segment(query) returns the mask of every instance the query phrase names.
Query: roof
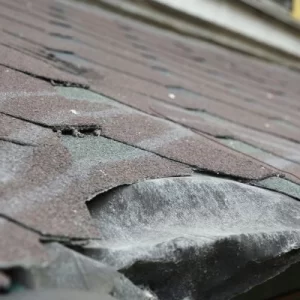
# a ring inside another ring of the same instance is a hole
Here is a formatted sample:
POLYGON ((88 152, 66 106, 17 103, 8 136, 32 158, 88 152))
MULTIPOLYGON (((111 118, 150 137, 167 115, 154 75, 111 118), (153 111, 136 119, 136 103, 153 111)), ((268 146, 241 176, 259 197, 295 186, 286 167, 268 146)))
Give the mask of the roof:
MULTIPOLYGON (((0 48, 0 141, 1 162, 0 265, 3 270, 42 264, 48 261, 48 254, 43 243, 55 241, 68 245, 84 246, 89 240, 101 240, 101 228, 96 226, 86 203, 95 197, 113 189, 152 179, 186 177, 202 174, 227 179, 277 192, 296 202, 300 199, 300 168, 299 73, 278 65, 265 62, 209 43, 175 35, 98 8, 71 1, 34 0, 29 2, 0 0, 1 31, 0 48)), ((7 275, 3 274, 0 278, 2 285, 9 285, 7 275)))

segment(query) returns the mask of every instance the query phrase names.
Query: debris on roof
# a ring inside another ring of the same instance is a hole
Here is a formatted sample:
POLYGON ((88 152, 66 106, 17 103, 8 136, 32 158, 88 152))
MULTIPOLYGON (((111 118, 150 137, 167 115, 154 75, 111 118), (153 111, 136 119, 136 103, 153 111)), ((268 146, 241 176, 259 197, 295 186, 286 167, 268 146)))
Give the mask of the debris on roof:
POLYGON ((63 299, 76 298, 93 299, 100 295, 109 299, 170 299, 231 299, 278 275, 299 261, 300 235, 298 215, 300 195, 299 72, 205 42, 174 34, 80 1, 60 0, 0 1, 1 36, 0 43, 0 238, 0 293, 7 293, 6 299, 63 299), (236 264, 227 261, 234 251, 236 264), (119 280, 124 281, 129 290, 121 289, 119 280), (116 289, 114 293, 105 289, 105 284, 116 289), (96 277, 103 283, 95 287, 96 277))

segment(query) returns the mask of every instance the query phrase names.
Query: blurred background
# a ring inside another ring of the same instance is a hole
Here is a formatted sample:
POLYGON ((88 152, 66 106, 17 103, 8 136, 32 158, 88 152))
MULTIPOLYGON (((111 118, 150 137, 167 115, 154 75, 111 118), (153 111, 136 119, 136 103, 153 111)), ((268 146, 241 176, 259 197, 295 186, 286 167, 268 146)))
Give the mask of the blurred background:
POLYGON ((98 3, 138 18, 172 30, 182 34, 206 40, 258 57, 271 61, 289 66, 295 69, 300 69, 300 0, 96 0, 98 3))

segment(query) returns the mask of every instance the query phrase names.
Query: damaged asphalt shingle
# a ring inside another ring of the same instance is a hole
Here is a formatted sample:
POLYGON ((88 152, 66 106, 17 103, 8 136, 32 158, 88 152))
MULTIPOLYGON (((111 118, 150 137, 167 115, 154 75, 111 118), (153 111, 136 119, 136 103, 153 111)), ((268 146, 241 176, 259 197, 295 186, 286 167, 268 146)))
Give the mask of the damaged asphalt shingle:
MULTIPOLYGON (((1 267, 6 273, 0 273, 0 286, 11 285, 6 280, 7 270, 13 267, 30 268, 50 261, 42 242, 58 241, 74 247, 79 241, 81 246, 92 238, 101 240, 101 228, 96 227, 85 203, 98 195, 115 188, 158 178, 188 176, 196 171, 218 176, 224 176, 275 191, 299 199, 300 170, 299 101, 299 73, 202 42, 195 42, 135 22, 93 7, 83 6, 77 2, 55 2, 48 0, 24 2, 0 0, 1 13, 0 78, 0 207, 1 267)), ((85 293, 77 297, 93 299, 94 295, 85 293)), ((70 297, 71 291, 61 291, 61 297, 70 297)), ((12 294, 7 299, 18 299, 20 294, 12 294)), ((28 293, 29 300, 41 296, 28 293)), ((43 284, 42 288, 52 288, 43 284)))
POLYGON ((285 196, 232 181, 200 175, 182 178, 164 178, 144 181, 129 186, 117 188, 94 198, 88 203, 88 207, 98 227, 102 229, 103 239, 85 247, 85 254, 116 267, 136 284, 147 282, 160 299, 181 300, 190 295, 194 299, 230 299, 247 287, 252 287, 286 269, 288 265, 299 261, 299 250, 294 257, 284 256, 300 246, 298 210, 300 209, 300 202, 285 196))

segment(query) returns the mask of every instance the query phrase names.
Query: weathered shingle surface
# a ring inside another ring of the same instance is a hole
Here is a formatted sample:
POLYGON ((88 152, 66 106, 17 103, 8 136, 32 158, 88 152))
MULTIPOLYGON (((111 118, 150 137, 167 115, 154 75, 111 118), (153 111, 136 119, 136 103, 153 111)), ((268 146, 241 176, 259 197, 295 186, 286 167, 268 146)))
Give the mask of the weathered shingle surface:
POLYGON ((84 6, 80 2, 43 0, 13 1, 0 0, 0 136, 1 168, 0 235, 1 239, 0 264, 4 267, 39 263, 44 254, 39 239, 83 240, 87 238, 101 238, 101 233, 94 225, 85 203, 96 195, 113 188, 152 178, 191 175, 194 171, 229 177, 277 191, 299 199, 300 167, 300 130, 299 73, 199 41, 192 41, 89 6, 84 6), (8 254, 4 247, 12 249, 8 254))

